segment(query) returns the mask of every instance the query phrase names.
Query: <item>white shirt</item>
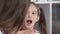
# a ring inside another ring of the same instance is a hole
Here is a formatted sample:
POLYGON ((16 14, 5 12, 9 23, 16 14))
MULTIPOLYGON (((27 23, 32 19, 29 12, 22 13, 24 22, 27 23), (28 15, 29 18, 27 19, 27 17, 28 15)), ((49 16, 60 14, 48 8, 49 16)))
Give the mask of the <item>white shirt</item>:
POLYGON ((40 32, 36 30, 35 29, 36 34, 40 34, 40 32))
POLYGON ((1 32, 0 30, 0 34, 4 34, 1 32))

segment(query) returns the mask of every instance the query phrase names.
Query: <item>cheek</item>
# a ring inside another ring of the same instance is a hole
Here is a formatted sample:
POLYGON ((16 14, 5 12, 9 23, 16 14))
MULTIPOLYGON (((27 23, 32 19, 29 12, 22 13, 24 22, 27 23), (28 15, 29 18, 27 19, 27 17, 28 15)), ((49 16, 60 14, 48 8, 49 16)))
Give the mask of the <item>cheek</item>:
POLYGON ((33 21, 36 22, 37 20, 37 16, 36 15, 33 17, 33 21))
POLYGON ((27 14, 25 17, 25 21, 28 17, 28 16, 27 14))
POLYGON ((24 21, 24 25, 27 19, 27 15, 26 14, 24 21))
POLYGON ((35 21, 37 19, 37 15, 36 15, 34 16, 33 17, 35 21))

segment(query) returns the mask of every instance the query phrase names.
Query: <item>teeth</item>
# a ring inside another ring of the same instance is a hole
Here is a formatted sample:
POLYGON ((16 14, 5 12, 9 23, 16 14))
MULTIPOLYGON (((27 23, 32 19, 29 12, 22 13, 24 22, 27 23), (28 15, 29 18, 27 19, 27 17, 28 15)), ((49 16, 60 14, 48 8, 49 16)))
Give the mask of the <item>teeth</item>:
POLYGON ((26 20, 28 21, 26 22, 31 24, 32 22, 32 20, 26 20))

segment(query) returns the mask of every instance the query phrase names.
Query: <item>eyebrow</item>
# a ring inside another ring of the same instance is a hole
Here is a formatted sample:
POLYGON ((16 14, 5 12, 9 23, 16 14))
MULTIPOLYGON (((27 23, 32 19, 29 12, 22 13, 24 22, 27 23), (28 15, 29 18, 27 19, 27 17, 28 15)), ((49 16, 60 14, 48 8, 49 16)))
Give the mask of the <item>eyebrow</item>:
POLYGON ((33 12, 38 12, 34 10, 33 10, 33 12))

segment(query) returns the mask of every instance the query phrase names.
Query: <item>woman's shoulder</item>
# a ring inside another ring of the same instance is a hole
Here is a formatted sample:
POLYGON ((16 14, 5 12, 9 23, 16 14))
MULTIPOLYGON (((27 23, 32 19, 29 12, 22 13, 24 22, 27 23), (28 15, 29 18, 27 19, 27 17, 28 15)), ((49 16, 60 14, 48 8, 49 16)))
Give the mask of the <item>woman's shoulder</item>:
POLYGON ((2 27, 0 25, 0 34, 4 34, 4 31, 2 27))
POLYGON ((1 30, 0 33, 1 34, 3 34, 1 30))

